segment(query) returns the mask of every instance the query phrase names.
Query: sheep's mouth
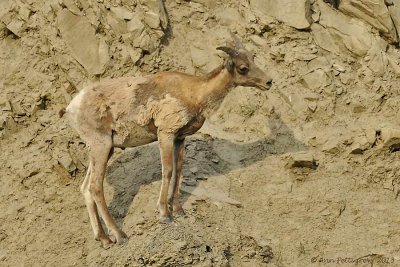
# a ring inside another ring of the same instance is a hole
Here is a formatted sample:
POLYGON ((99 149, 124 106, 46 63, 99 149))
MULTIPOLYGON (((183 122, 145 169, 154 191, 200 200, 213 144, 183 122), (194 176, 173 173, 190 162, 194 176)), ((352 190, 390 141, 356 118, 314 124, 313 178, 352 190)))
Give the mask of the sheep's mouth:
POLYGON ((258 82, 251 85, 261 90, 265 91, 269 90, 272 86, 272 84, 270 83, 264 83, 258 82))
POLYGON ((268 91, 271 87, 273 85, 263 85, 259 84, 255 87, 257 87, 262 90, 264 91, 268 91))

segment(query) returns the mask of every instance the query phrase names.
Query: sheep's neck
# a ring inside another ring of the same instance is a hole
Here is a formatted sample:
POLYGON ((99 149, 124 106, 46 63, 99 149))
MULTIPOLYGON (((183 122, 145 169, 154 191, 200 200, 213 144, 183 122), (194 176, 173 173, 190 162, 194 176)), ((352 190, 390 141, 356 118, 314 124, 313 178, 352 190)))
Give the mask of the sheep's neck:
POLYGON ((233 78, 231 73, 223 66, 220 66, 206 75, 206 78, 204 83, 200 90, 198 97, 201 112, 205 117, 209 117, 217 111, 225 97, 234 86, 233 78))

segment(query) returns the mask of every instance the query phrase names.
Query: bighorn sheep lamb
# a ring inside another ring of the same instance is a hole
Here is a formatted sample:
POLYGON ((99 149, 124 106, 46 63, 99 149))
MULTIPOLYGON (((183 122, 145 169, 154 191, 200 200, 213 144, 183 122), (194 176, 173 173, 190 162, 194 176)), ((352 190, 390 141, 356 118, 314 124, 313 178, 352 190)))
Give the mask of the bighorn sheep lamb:
POLYGON ((185 137, 193 134, 201 128, 206 118, 214 113, 219 107, 222 101, 232 88, 238 85, 256 87, 266 91, 271 86, 272 78, 255 65, 252 54, 248 52, 240 42, 237 37, 232 34, 235 42, 230 45, 216 48, 223 51, 229 55, 223 64, 204 76, 197 76, 176 72, 162 72, 141 77, 128 77, 103 81, 85 88, 78 93, 65 110, 71 125, 85 142, 89 149, 89 163, 87 173, 81 188, 88 211, 91 224, 96 240, 100 240, 104 247, 110 246, 113 242, 103 229, 100 220, 100 215, 116 243, 124 243, 127 239, 126 234, 118 227, 107 208, 103 190, 103 184, 107 163, 115 147, 123 148, 144 145, 158 140, 161 157, 162 169, 162 183, 158 203, 161 222, 168 223, 172 220, 168 204, 168 192, 171 176, 175 175, 171 199, 173 213, 179 214, 185 214, 179 201, 179 190, 182 179, 182 167, 184 156, 184 145, 185 137))

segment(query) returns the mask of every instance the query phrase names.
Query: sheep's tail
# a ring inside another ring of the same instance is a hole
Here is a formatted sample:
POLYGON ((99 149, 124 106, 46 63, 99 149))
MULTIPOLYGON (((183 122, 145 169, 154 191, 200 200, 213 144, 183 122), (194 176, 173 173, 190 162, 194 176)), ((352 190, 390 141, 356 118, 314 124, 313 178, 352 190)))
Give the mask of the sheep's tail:
POLYGON ((66 109, 64 108, 62 108, 59 112, 59 116, 61 119, 66 112, 66 109))

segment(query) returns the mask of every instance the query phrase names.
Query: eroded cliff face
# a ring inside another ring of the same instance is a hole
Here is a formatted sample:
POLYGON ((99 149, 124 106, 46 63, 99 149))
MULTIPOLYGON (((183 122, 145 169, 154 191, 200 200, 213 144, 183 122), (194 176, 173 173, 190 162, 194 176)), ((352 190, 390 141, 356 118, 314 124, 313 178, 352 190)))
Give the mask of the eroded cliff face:
POLYGON ((377 261, 385 257, 398 261, 398 203, 400 126, 399 121, 400 89, 400 55, 398 50, 400 22, 400 0, 343 0, 339 1, 307 0, 194 1, 124 0, 107 1, 59 0, 44 1, 28 0, 3 0, 0 15, 0 172, 3 183, 0 190, 0 265, 60 265, 194 266, 309 266, 311 258, 364 257, 377 261), (106 188, 111 209, 131 239, 127 245, 104 251, 93 241, 84 203, 78 189, 87 166, 85 146, 58 113, 84 86, 106 78, 143 75, 163 70, 175 70, 200 75, 223 63, 224 54, 214 49, 230 39, 229 30, 236 32, 248 49, 254 52, 256 64, 274 74, 274 86, 267 92, 241 86, 230 93, 220 109, 188 143, 184 187, 184 207, 189 215, 168 226, 158 225, 155 209, 160 183, 161 171, 156 144, 117 153, 109 168, 106 188))

